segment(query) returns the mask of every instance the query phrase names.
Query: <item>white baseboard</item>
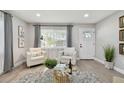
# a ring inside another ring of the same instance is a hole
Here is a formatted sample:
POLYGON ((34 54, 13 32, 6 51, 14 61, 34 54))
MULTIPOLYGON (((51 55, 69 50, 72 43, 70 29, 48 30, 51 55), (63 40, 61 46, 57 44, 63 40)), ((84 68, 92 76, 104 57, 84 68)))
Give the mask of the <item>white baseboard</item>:
MULTIPOLYGON (((114 65, 114 70, 122 74, 124 74, 124 70, 119 68, 115 66, 114 65)), ((94 56, 94 60, 95 60, 100 63, 104 64, 104 61, 95 57, 94 56)))
POLYGON ((104 61, 95 57, 93 59, 100 63, 104 64, 104 61))
POLYGON ((118 72, 121 72, 119 73, 124 74, 124 70, 121 69, 115 66, 114 69, 115 70, 118 72))
POLYGON ((78 57, 75 59, 80 60, 80 58, 78 57))

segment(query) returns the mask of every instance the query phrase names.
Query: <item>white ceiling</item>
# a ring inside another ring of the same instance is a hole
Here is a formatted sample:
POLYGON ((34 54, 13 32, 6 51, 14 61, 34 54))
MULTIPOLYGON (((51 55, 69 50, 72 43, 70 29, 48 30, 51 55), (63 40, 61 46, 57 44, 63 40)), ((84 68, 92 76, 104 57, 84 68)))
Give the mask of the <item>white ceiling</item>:
POLYGON ((116 10, 10 10, 9 12, 18 17, 29 23, 76 23, 91 24, 96 23, 105 18, 106 17, 110 16, 111 15, 116 12, 118 11, 116 10), (88 13, 89 15, 89 17, 85 18, 83 17, 85 13, 88 13), (39 18, 38 16, 37 18, 36 13, 40 13, 41 15, 39 18))

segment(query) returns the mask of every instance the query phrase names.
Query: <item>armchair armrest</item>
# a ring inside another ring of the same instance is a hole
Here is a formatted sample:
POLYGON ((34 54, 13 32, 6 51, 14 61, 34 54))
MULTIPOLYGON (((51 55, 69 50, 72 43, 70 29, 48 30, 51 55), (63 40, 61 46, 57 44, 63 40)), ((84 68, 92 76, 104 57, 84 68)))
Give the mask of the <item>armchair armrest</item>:
POLYGON ((28 52, 26 53, 27 57, 27 63, 30 59, 31 61, 31 56, 32 56, 31 52, 28 52))
POLYGON ((45 57, 46 60, 48 56, 46 51, 42 51, 42 52, 45 57))
POLYGON ((25 53, 28 55, 26 56, 31 56, 31 53, 29 52, 25 53))
POLYGON ((59 56, 62 56, 64 52, 65 51, 59 51, 59 56))
POLYGON ((77 52, 75 50, 72 55, 74 57, 78 56, 77 55, 77 52))
POLYGON ((58 54, 58 59, 57 57, 58 63, 60 63, 60 59, 63 54, 64 51, 59 51, 58 54))
POLYGON ((46 51, 42 51, 43 54, 46 54, 46 51))
POLYGON ((72 55, 72 64, 75 65, 76 63, 77 52, 75 50, 72 55))

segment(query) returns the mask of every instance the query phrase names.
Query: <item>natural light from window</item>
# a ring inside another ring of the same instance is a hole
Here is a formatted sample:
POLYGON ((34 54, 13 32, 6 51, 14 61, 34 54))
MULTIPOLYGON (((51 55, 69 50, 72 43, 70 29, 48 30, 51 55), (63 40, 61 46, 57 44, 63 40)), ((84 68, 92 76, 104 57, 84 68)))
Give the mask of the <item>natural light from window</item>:
POLYGON ((63 27, 59 26, 61 27, 56 26, 58 27, 54 26, 55 27, 49 26, 51 27, 48 26, 44 27, 46 26, 42 27, 41 28, 41 47, 44 48, 61 48, 66 47, 67 43, 66 45, 67 30, 67 27, 64 27, 62 26, 63 27))

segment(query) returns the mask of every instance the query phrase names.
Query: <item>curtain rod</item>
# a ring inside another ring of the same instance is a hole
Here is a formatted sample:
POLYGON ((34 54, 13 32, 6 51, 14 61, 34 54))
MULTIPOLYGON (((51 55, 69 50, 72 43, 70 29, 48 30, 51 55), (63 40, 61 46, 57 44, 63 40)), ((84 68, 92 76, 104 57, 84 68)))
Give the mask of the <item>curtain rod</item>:
POLYGON ((11 14, 2 10, 0 10, 1 12, 6 13, 11 15, 12 18, 13 16, 11 14))
MULTIPOLYGON (((41 25, 37 24, 39 25, 32 25, 35 26, 70 26, 68 25, 41 25)), ((72 26, 74 25, 69 25, 72 26)))

